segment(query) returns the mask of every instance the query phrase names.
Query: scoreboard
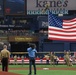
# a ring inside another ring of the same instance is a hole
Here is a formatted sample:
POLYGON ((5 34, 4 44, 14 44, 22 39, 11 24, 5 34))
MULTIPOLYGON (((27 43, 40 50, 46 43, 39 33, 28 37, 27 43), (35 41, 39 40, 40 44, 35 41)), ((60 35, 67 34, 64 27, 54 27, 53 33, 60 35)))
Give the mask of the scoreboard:
POLYGON ((5 14, 6 15, 24 15, 25 13, 25 0, 5 0, 4 4, 5 14))

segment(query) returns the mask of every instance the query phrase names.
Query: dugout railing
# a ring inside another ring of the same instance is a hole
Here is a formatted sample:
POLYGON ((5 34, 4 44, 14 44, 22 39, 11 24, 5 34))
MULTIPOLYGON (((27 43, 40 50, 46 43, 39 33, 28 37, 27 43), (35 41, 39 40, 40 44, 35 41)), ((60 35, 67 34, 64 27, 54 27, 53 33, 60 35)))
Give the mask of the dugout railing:
MULTIPOLYGON (((14 63, 14 56, 17 55, 17 63, 20 64, 22 63, 22 59, 21 56, 24 56, 24 64, 28 64, 29 63, 29 59, 28 54, 27 52, 11 52, 10 64, 14 63)), ((49 52, 37 52, 36 55, 36 64, 47 64, 47 58, 46 60, 45 55, 49 55, 51 53, 49 52)), ((64 57, 64 52, 54 52, 56 56, 58 56, 59 59, 58 64, 65 64, 64 57)), ((76 52, 70 52, 70 61, 74 64, 76 64, 76 58, 74 53, 76 52)), ((51 61, 51 60, 49 57, 49 65, 51 61)))
MULTIPOLYGON (((22 64, 20 63, 28 64, 29 63, 29 59, 28 54, 27 52, 11 52, 10 60, 10 64, 14 64, 14 57, 16 54, 17 58, 17 64, 22 64), (25 62, 22 62, 22 55, 24 57, 23 60, 25 62)), ((36 64, 50 64, 51 60, 49 57, 49 63, 47 63, 47 57, 46 59, 45 55, 49 55, 51 53, 49 52, 37 52, 36 55, 36 64)), ((55 54, 59 59, 58 64, 65 64, 64 57, 64 52, 54 52, 55 54)), ((70 59, 73 64, 76 64, 76 59, 75 52, 70 52, 70 59)))

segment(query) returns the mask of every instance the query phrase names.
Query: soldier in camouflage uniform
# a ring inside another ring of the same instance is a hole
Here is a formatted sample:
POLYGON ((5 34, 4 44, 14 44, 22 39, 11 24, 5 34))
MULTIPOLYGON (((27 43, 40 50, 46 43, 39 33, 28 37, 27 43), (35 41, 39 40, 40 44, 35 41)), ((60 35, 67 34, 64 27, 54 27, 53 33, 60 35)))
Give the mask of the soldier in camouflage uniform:
POLYGON ((64 59, 67 65, 68 66, 72 66, 72 63, 70 61, 70 52, 68 51, 64 51, 64 59))
POLYGON ((5 45, 3 46, 3 50, 1 50, 1 52, 0 57, 1 55, 0 59, 1 58, 2 67, 2 71, 6 71, 7 73, 8 69, 8 65, 10 60, 10 53, 7 49, 7 45, 5 45))
POLYGON ((50 64, 53 65, 54 65, 54 52, 50 52, 50 64))

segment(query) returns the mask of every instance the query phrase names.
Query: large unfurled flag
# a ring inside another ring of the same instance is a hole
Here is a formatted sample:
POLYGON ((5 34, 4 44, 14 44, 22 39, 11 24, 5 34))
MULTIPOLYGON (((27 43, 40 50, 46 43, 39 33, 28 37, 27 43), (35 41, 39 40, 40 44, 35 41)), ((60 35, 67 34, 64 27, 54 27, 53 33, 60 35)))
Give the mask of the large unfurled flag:
POLYGON ((49 22, 48 29, 48 39, 52 40, 56 40, 69 41, 76 41, 76 18, 74 18, 70 20, 63 20, 59 18, 59 17, 55 15, 50 12, 49 11, 48 18, 48 24, 49 22))

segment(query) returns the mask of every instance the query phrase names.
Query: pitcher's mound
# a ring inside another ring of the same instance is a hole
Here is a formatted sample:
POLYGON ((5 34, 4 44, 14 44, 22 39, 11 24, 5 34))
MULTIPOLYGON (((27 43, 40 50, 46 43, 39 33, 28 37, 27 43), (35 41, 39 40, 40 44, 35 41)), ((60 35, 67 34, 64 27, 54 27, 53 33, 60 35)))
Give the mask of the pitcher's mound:
POLYGON ((17 74, 9 72, 4 72, 0 71, 0 75, 20 75, 22 74, 17 74))

